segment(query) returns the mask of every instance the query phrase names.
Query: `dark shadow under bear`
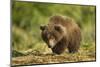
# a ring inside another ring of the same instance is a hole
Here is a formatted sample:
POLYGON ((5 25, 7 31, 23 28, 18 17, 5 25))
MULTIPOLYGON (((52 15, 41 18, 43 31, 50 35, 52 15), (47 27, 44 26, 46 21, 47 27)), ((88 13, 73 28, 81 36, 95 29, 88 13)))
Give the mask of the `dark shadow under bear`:
POLYGON ((80 46, 81 36, 81 32, 79 26, 74 22, 76 21, 72 21, 74 20, 68 17, 64 18, 66 17, 60 16, 52 16, 49 21, 48 25, 44 26, 40 26, 41 31, 42 29, 41 35, 43 39, 47 44, 49 48, 51 48, 54 53, 59 54, 63 53, 66 49, 67 47, 69 51, 69 53, 73 53, 77 52, 80 46))

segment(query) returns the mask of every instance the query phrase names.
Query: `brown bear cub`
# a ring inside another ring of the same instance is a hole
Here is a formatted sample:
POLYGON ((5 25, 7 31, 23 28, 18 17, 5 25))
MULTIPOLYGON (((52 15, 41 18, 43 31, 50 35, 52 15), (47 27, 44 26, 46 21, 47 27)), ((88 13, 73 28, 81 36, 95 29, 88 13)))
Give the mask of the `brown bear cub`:
POLYGON ((77 52, 80 46, 81 36, 81 32, 79 27, 73 20, 73 19, 66 17, 66 18, 62 16, 52 16, 49 21, 48 25, 44 26, 40 26, 41 31, 42 29, 41 35, 43 39, 47 44, 49 48, 51 48, 54 53, 59 54, 63 53, 66 49, 67 47, 69 52, 69 53, 73 53, 77 52))

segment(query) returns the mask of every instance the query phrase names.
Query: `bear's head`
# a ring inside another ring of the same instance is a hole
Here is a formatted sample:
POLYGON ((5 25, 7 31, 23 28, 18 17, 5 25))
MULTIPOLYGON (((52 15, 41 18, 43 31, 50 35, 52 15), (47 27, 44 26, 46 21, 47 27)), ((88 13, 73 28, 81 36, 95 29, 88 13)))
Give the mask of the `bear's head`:
POLYGON ((41 32, 42 30, 41 34, 42 38, 47 44, 49 48, 53 48, 64 36, 64 31, 65 33, 63 26, 59 25, 50 25, 52 24, 45 26, 40 26, 41 32))

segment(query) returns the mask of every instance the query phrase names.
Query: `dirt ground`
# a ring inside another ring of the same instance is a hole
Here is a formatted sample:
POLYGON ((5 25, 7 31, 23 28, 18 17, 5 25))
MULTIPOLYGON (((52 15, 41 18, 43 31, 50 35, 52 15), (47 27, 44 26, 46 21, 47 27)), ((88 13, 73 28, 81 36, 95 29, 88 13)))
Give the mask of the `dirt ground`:
POLYGON ((95 51, 91 51, 81 48, 83 49, 79 49, 81 50, 77 53, 73 54, 68 53, 64 53, 60 55, 52 54, 42 54, 38 52, 28 53, 28 54, 24 56, 12 57, 12 63, 11 61, 12 65, 12 66, 17 65, 23 65, 38 64, 45 64, 60 63, 75 62, 90 61, 95 61, 96 59, 95 55, 95 51))

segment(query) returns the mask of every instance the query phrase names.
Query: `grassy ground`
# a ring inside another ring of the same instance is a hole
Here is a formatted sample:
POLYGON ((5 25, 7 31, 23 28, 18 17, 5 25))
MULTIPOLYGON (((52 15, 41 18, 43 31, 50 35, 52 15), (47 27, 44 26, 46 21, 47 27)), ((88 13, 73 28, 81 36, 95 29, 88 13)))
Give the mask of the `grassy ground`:
MULTIPOLYGON (((37 51, 31 49, 27 51, 23 52, 20 52, 20 56, 13 57, 12 60, 12 65, 22 65, 37 64, 43 64, 54 63, 58 63, 73 62, 88 61, 95 61, 96 60, 95 56, 96 58, 95 53, 95 44, 93 43, 91 43, 90 46, 86 46, 88 45, 86 44, 82 46, 80 47, 82 48, 80 48, 78 53, 71 54, 67 52, 64 52, 64 53, 60 55, 52 54, 50 49, 46 50, 45 52, 37 51)), ((18 53, 17 51, 16 53, 18 53)))

